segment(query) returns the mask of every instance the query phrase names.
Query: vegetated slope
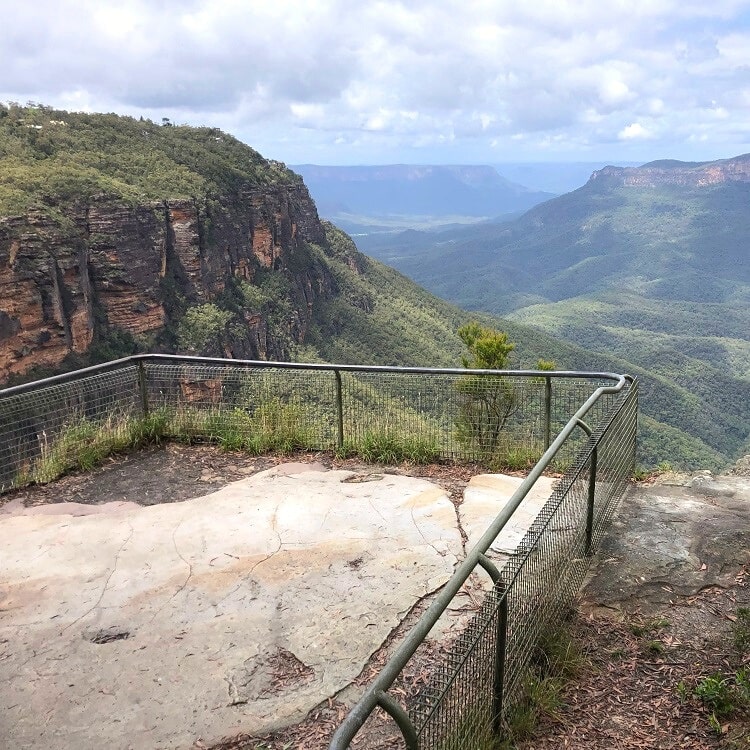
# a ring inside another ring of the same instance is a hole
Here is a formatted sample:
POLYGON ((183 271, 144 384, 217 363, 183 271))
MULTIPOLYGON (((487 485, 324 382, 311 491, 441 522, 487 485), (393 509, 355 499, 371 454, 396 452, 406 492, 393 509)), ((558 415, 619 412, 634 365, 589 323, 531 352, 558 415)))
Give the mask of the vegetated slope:
POLYGON ((43 106, 23 107, 0 107, 0 380, 80 365, 139 350, 173 351, 178 348, 236 357, 286 358, 293 343, 303 341, 316 299, 334 293, 332 277, 310 257, 310 245, 325 242, 325 232, 301 178, 277 162, 267 161, 252 149, 217 129, 162 125, 127 117, 61 112, 43 106), (220 301, 243 315, 235 320, 217 305, 220 301), (283 317, 280 330, 270 337, 267 330, 283 317))
POLYGON ((494 217, 508 213, 525 210, 551 197, 551 193, 532 190, 504 178, 491 166, 421 165, 341 166, 305 165, 292 166, 294 170, 302 175, 322 215, 337 222, 343 219, 365 223, 396 216, 407 217, 494 217))
MULTIPOLYGON (((326 300, 316 308, 306 342, 309 354, 327 361, 381 365, 386 364, 433 367, 459 367, 465 348, 457 334, 457 329, 471 320, 480 320, 487 325, 507 330, 517 346, 511 357, 513 368, 534 368, 539 358, 557 357, 567 368, 588 356, 583 350, 533 328, 488 315, 469 313, 431 294, 397 271, 358 252, 352 238, 328 222, 324 222, 328 241, 325 248, 319 248, 320 255, 335 278, 339 294, 326 300)), ((590 369, 612 371, 617 362, 611 358, 594 357, 590 369)))
POLYGON ((176 126, 114 115, 69 113, 44 106, 0 106, 0 379, 29 377, 141 350, 174 351, 251 358, 285 359, 305 353, 338 361, 433 366, 458 364, 461 346, 455 331, 468 317, 424 292, 395 272, 367 260, 335 227, 323 225, 300 177, 218 129, 176 126))
MULTIPOLYGON (((518 221, 435 234, 414 233, 404 238, 368 243, 368 251, 388 261, 430 290, 466 308, 504 314, 591 349, 614 355, 642 371, 655 388, 653 398, 671 426, 706 443, 729 461, 747 450, 750 426, 750 186, 750 155, 719 162, 687 165, 679 162, 657 162, 637 169, 607 168, 596 173, 585 187, 531 209, 518 221), (668 403, 667 381, 683 391, 695 406, 687 412, 668 403)), ((684 463, 699 467, 687 454, 684 463)))
POLYGON ((135 203, 153 200, 188 198, 208 193, 224 193, 246 185, 263 186, 300 183, 299 177, 278 162, 268 161, 250 147, 216 128, 177 127, 113 114, 91 114, 60 111, 40 105, 24 107, 0 105, 0 216, 21 215, 36 206, 51 210, 53 206, 70 201, 84 202, 101 193, 135 203))
POLYGON ((723 426, 720 422, 694 434, 688 434, 673 426, 675 420, 697 423, 723 417, 718 407, 705 417, 705 404, 692 393, 667 378, 657 377, 627 359, 603 352, 590 351, 533 327, 493 316, 466 312, 432 295, 393 269, 356 252, 351 239, 328 223, 329 247, 337 249, 328 261, 343 293, 339 297, 324 304, 315 316, 308 342, 312 348, 301 352, 303 360, 318 357, 326 361, 443 366, 457 366, 464 349, 456 334, 457 328, 472 319, 478 319, 484 324, 504 330, 517 345, 512 357, 513 367, 534 368, 539 358, 553 359, 559 369, 594 371, 625 372, 643 379, 641 390, 642 417, 639 438, 639 462, 648 468, 665 461, 677 466, 717 468, 726 464, 726 456, 710 446, 723 426), (356 271, 352 269, 351 258, 358 258, 356 271), (366 313, 361 304, 364 299, 370 310, 366 313))
MULTIPOLYGON (((79 115, 36 107, 0 109, 1 159, 0 184, 5 218, 0 218, 0 376, 31 377, 143 350, 268 359, 327 360, 347 363, 457 366, 463 347, 455 331, 472 316, 424 291, 399 273, 359 254, 349 238, 330 224, 322 223, 299 177, 215 129, 163 126, 113 115, 79 115), (26 173, 30 190, 22 190, 26 173)), ((703 466, 713 466, 723 458, 705 439, 689 438, 663 427, 676 413, 687 421, 701 414, 701 402, 666 380, 669 408, 655 409, 646 383, 644 460, 650 463, 691 455, 703 466), (655 434, 668 434, 670 443, 663 450, 652 441, 655 434)), ((486 318, 486 324, 505 329, 517 344, 514 365, 531 368, 538 358, 554 359, 560 368, 643 372, 624 359, 590 352, 518 323, 486 318)))

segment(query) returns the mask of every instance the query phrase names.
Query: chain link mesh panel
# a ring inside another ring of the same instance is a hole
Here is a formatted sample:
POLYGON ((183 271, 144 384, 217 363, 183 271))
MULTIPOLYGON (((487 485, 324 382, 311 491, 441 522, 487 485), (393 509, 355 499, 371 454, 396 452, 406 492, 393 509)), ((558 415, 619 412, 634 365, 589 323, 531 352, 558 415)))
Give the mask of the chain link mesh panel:
MULTIPOLYGON (((595 378, 566 378, 512 375, 410 374, 406 373, 358 372, 344 374, 344 425, 347 442, 355 447, 381 436, 421 443, 441 458, 476 461, 492 466, 532 467, 571 416, 603 381, 595 378)), ((567 465, 585 440, 585 436, 569 443, 559 455, 558 463, 567 465)), ((608 406, 606 396, 601 404, 597 403, 595 418, 608 406)))
POLYGON ((32 390, 0 397, 0 492, 31 482, 48 482, 67 471, 77 468, 90 468, 110 452, 127 447, 131 437, 130 430, 133 419, 141 416, 141 404, 138 387, 138 367, 133 364, 111 371, 94 374, 67 382, 45 385, 32 390))
MULTIPOLYGON (((458 611, 463 607, 458 601, 475 575, 487 576, 479 567, 439 619, 442 645, 425 638, 389 691, 405 703, 419 739, 419 748, 447 750, 490 750, 512 722, 515 711, 525 699, 531 665, 543 638, 561 627, 582 582, 592 554, 598 545, 634 470, 637 417, 637 383, 631 383, 587 414, 587 423, 595 428, 589 437, 582 428, 573 442, 579 446, 578 455, 564 474, 515 551, 508 559, 494 558, 502 577, 486 593, 458 637, 446 639, 445 621, 451 609, 458 611), (429 671, 429 677, 414 681, 412 662, 429 671)), ((559 398, 575 408, 579 407, 569 392, 559 398)), ((388 747, 404 747, 403 741, 388 747)))

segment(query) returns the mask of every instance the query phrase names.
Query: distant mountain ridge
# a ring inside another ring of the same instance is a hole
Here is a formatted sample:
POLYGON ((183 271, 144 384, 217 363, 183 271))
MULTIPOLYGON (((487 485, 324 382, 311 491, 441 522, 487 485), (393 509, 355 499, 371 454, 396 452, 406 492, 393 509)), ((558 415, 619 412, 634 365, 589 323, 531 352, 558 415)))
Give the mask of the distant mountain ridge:
POLYGON ((525 210, 554 196, 553 194, 532 190, 502 177, 494 167, 483 165, 412 165, 328 166, 305 164, 290 167, 302 176, 322 215, 333 220, 344 214, 371 217, 400 215, 427 216, 461 216, 491 218, 513 212, 525 210))
MULTIPOLYGON (((501 314, 592 351, 620 358, 625 368, 644 377, 644 426, 653 416, 702 442, 683 463, 696 468, 707 465, 708 451, 719 453, 727 463, 750 450, 750 155, 697 164, 661 161, 635 168, 609 167, 597 171, 583 187, 534 207, 514 221, 435 232, 414 232, 400 236, 363 238, 362 249, 397 268, 434 293, 466 309, 501 314), (668 384, 681 393, 669 392, 668 384)), ((667 454, 668 432, 653 426, 650 457, 667 454)))
POLYGON ((732 158, 706 162, 683 162, 675 160, 660 160, 651 162, 639 167, 620 167, 608 166, 594 172, 589 181, 611 180, 625 186, 654 187, 668 185, 677 185, 687 187, 701 187, 736 182, 750 182, 750 154, 745 154, 732 158))
MULTIPOLYGON (((534 190, 560 195, 576 190, 587 182, 593 173, 607 165, 605 161, 588 161, 586 162, 504 162, 491 165, 505 178, 534 190)), ((642 162, 616 162, 611 166, 628 167, 641 166, 642 162)))
POLYGON ((750 180, 744 176, 750 165, 750 155, 694 165, 647 166, 635 168, 607 167, 594 173, 584 187, 535 206, 518 219, 500 224, 454 229, 449 232, 412 234, 387 240, 379 246, 364 243, 363 249, 390 263, 440 295, 470 309, 482 309, 502 314, 533 304, 557 301, 596 291, 628 289, 652 298, 691 302, 740 304, 748 299, 750 231, 750 180))

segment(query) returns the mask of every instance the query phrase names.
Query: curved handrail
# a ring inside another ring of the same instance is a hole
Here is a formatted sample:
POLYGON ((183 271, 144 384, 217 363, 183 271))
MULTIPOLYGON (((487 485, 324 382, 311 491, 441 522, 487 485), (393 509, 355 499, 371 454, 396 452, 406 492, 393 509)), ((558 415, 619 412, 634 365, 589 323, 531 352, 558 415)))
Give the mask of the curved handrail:
POLYGON ((617 383, 612 386, 598 387, 570 419, 511 497, 497 516, 399 646, 357 703, 350 711, 338 728, 329 745, 329 750, 345 750, 374 709, 381 704, 381 697, 391 686, 450 603, 484 556, 500 532, 524 499, 534 484, 551 462, 571 433, 578 427, 581 420, 603 395, 620 392, 632 378, 626 375, 616 375, 617 383))

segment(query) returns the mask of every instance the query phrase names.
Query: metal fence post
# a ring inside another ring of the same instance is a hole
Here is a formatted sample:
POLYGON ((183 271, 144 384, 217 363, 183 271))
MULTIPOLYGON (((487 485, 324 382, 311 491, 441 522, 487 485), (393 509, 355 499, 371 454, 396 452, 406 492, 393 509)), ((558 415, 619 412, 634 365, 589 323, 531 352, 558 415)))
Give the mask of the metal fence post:
POLYGON ((590 557, 593 553, 593 530, 597 473, 597 448, 594 446, 591 456, 591 466, 589 478, 588 495, 588 501, 586 525, 586 555, 590 557))
POLYGON ((334 370, 334 372, 336 383, 336 397, 337 419, 337 446, 339 450, 343 449, 344 443, 344 431, 343 408, 342 383, 341 374, 339 370, 334 370))
MULTIPOLYGON (((586 529, 586 536, 585 553, 587 557, 593 555, 593 532, 597 470, 597 445, 595 444, 592 449, 590 461, 590 467, 587 502, 586 529)), ((594 430, 582 420, 578 418, 577 423, 584 431, 590 439, 594 430)))
POLYGON ((149 412, 149 407, 147 386, 145 368, 142 360, 139 360, 137 364, 137 376, 140 395, 142 415, 144 418, 148 416, 149 412))
POLYGON ((544 448, 545 452, 549 448, 551 441, 551 399, 552 379, 548 374, 545 378, 544 411, 544 448))
POLYGON ((500 737, 502 730, 502 716, 507 638, 508 610, 507 591, 497 582, 496 587, 501 599, 498 614, 498 619, 494 674, 493 699, 493 730, 496 737, 500 737))
POLYGON ((500 598, 498 610, 498 621, 496 633, 495 658, 493 672, 493 731, 496 737, 500 737, 502 730, 502 710, 504 689, 505 661, 507 646, 508 607, 507 596, 507 588, 501 580, 501 574, 499 568, 483 553, 479 553, 477 560, 478 564, 489 574, 493 582, 495 592, 500 598))

